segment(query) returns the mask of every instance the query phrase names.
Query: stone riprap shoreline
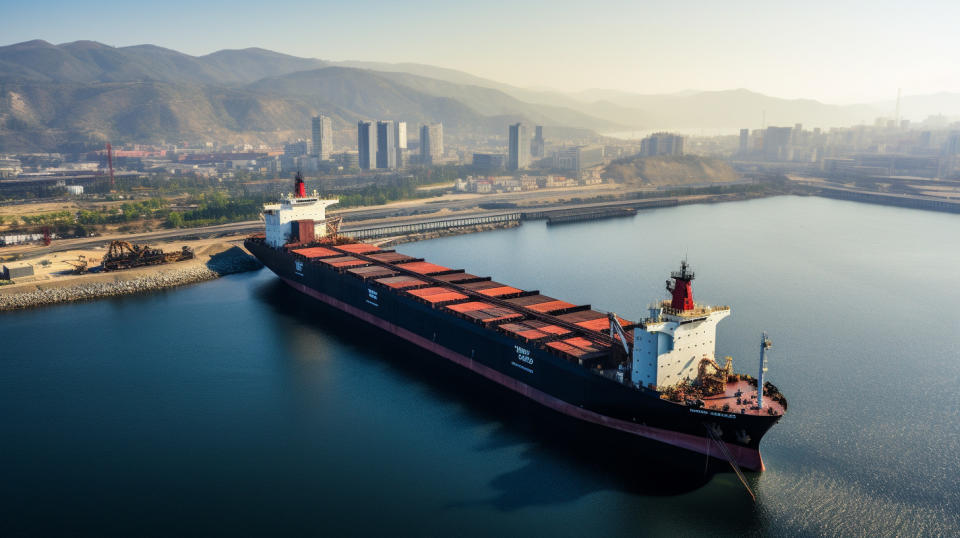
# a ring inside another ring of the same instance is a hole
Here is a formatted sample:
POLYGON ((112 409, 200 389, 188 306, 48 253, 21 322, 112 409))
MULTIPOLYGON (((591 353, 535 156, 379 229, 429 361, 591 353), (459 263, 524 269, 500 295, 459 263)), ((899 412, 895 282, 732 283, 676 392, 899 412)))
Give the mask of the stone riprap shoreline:
POLYGON ((39 282, 37 286, 30 286, 20 291, 11 290, 7 293, 0 287, 0 311, 14 310, 54 304, 149 292, 216 279, 224 275, 256 270, 262 267, 261 263, 238 247, 214 255, 205 263, 187 263, 181 266, 177 263, 136 270, 132 273, 121 272, 96 275, 93 280, 80 278, 60 283, 39 282), (116 279, 103 281, 103 277, 116 279))

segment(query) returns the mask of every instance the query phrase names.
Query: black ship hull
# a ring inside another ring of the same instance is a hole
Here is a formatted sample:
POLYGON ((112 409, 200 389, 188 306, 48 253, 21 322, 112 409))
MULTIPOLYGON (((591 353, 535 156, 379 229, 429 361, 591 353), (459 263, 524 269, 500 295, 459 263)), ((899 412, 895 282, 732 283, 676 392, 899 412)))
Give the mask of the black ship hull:
POLYGON ((527 345, 469 320, 457 318, 387 287, 375 284, 328 265, 306 262, 288 250, 273 248, 253 237, 245 245, 251 253, 291 287, 324 303, 463 367, 559 413, 614 430, 658 441, 694 452, 720 457, 724 447, 734 462, 747 469, 761 471, 764 466, 759 450, 760 439, 781 417, 730 413, 687 406, 661 399, 659 392, 649 389, 636 389, 567 361, 542 348, 527 345))

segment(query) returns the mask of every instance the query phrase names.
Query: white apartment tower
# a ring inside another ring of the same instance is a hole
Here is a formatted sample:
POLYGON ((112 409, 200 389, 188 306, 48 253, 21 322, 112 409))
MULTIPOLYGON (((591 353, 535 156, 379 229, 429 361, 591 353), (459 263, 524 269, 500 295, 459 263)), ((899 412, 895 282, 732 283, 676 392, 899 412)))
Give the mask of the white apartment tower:
POLYGON ((312 118, 312 155, 321 160, 329 160, 332 148, 332 121, 329 116, 319 115, 312 118))

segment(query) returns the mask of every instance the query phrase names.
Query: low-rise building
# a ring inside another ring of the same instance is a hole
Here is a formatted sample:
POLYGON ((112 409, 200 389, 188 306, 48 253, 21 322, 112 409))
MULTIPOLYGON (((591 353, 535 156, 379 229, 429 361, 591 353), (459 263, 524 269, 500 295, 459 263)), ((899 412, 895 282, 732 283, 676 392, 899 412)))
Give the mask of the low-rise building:
POLYGON ((473 166, 480 169, 493 170, 504 169, 506 162, 506 155, 495 153, 473 153, 473 166))
POLYGON ((655 133, 641 141, 641 155, 648 157, 663 155, 683 156, 684 152, 684 139, 682 136, 664 132, 655 133))
POLYGON ((16 278, 21 278, 35 275, 34 274, 34 269, 32 265, 28 264, 22 264, 18 265, 4 265, 0 274, 5 280, 12 280, 16 278))

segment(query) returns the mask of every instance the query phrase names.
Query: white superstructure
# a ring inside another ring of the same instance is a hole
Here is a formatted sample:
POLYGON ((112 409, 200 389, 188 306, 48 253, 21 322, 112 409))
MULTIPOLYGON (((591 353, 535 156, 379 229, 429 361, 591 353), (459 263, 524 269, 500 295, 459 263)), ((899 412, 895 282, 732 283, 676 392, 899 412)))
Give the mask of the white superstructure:
POLYGON ((694 303, 692 287, 693 274, 685 260, 681 266, 681 270, 671 273, 672 282, 667 280, 667 290, 672 293, 672 298, 650 306, 650 315, 634 331, 634 342, 632 356, 631 381, 636 385, 661 389, 688 380, 692 381, 697 378, 701 361, 708 360, 715 364, 716 328, 718 322, 731 314, 728 306, 707 306, 694 303))
POLYGON ((633 364, 631 378, 634 384, 661 388, 677 384, 685 379, 693 381, 697 376, 701 359, 715 360, 716 327, 718 322, 730 314, 730 307, 715 307, 696 305, 692 310, 680 311, 671 308, 668 300, 651 308, 651 316, 634 330, 633 364))
POLYGON ((268 204, 264 206, 264 214, 266 234, 266 242, 271 246, 278 248, 288 243, 293 232, 294 222, 305 220, 311 220, 315 223, 314 236, 318 239, 326 235, 326 218, 325 211, 328 206, 338 203, 338 199, 321 199, 314 194, 310 197, 302 197, 294 195, 287 195, 277 204, 268 204))

